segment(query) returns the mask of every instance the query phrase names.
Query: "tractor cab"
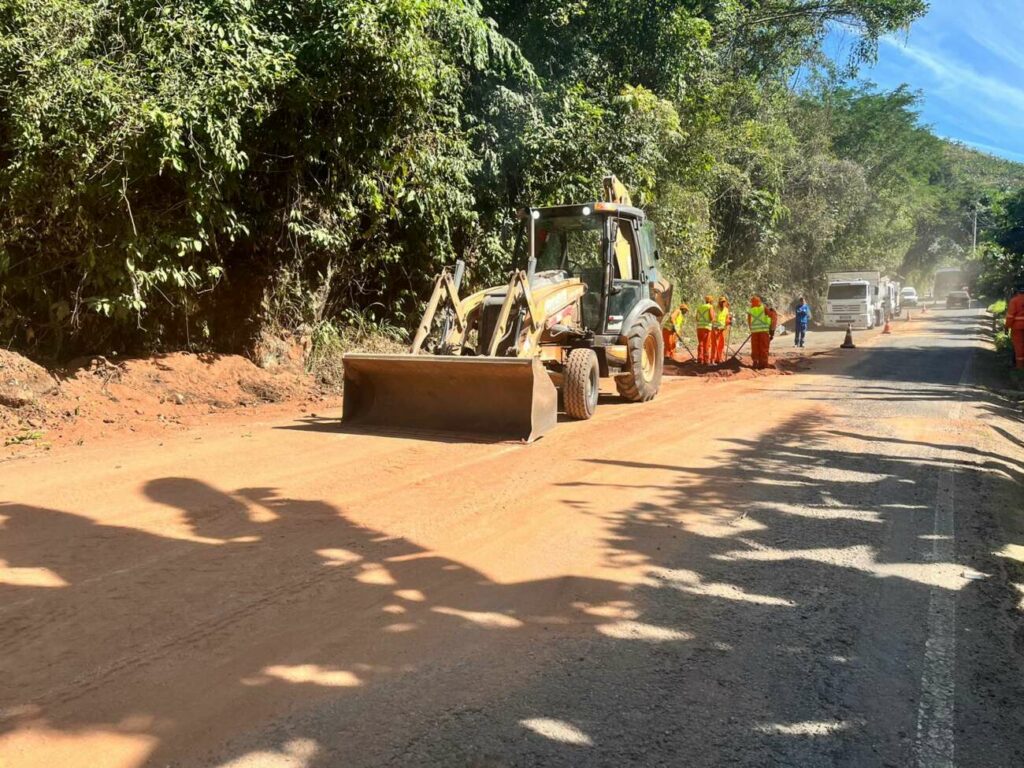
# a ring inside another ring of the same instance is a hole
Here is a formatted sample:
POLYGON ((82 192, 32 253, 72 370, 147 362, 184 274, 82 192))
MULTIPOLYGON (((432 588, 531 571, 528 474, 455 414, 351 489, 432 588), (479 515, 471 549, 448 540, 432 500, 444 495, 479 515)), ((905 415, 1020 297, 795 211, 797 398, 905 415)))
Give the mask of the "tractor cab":
POLYGON ((664 312, 671 304, 671 286, 659 276, 657 267, 658 255, 653 224, 647 220, 642 210, 618 203, 595 202, 589 204, 527 209, 520 214, 528 231, 524 239, 528 245, 528 272, 541 280, 576 278, 588 288, 582 300, 583 326, 596 335, 619 335, 629 311, 644 299, 653 299, 664 312))

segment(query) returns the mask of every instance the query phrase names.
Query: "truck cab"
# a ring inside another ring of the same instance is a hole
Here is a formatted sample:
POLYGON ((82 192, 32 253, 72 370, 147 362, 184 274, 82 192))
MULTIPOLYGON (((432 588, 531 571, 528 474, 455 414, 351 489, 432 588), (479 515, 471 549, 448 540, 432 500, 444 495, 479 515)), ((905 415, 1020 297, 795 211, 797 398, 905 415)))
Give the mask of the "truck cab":
POLYGON ((876 316, 873 292, 875 287, 867 280, 830 281, 826 298, 825 325, 839 327, 850 325, 857 329, 872 329, 876 323, 876 316))

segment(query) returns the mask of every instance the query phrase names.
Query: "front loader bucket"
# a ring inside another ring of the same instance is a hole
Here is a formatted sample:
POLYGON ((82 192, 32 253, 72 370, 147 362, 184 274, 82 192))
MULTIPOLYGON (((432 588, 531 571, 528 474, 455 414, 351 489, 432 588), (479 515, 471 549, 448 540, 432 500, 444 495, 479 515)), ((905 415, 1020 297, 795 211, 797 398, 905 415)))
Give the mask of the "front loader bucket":
POLYGON ((557 392, 546 370, 538 359, 526 359, 464 356, 346 354, 344 360, 343 421, 348 426, 373 428, 427 430, 480 435, 496 439, 513 439, 531 442, 549 430, 557 422, 557 392))

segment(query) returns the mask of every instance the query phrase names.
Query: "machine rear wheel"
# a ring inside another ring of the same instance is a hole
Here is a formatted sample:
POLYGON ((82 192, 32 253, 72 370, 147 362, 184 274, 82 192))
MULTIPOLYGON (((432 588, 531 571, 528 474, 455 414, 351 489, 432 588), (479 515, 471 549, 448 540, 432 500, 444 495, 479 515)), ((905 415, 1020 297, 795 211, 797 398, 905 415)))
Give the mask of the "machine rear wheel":
POLYGON ((596 354, 592 349, 578 348, 570 352, 564 369, 563 398, 566 412, 572 419, 585 420, 592 417, 597 407, 599 392, 599 366, 596 354))
POLYGON ((627 346, 628 360, 627 367, 621 375, 616 378, 616 386, 620 395, 630 401, 641 402, 653 399, 659 390, 663 371, 664 353, 664 342, 658 319, 650 314, 643 314, 627 332, 627 346))

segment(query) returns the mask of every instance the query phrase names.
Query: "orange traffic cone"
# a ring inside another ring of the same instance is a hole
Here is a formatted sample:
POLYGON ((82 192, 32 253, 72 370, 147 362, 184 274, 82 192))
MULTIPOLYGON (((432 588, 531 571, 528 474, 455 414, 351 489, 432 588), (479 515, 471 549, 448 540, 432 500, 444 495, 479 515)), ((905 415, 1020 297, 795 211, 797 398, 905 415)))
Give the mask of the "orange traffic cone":
POLYGON ((846 349, 851 349, 856 348, 853 340, 852 333, 852 324, 848 324, 846 335, 844 341, 840 347, 846 349))
POLYGON ((887 318, 884 325, 882 333, 883 335, 892 333, 889 319, 887 318))

